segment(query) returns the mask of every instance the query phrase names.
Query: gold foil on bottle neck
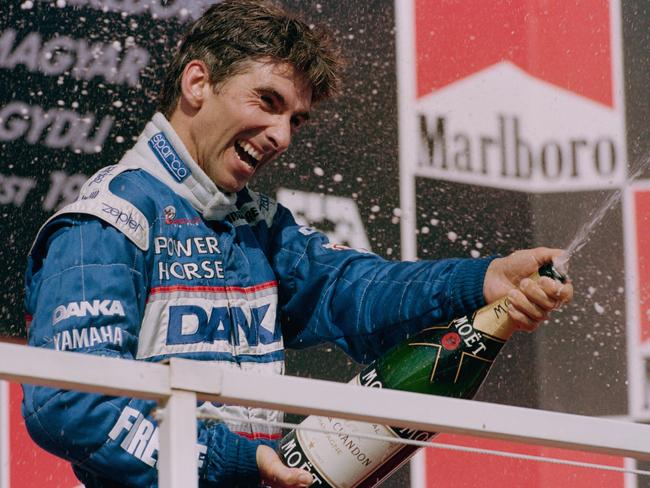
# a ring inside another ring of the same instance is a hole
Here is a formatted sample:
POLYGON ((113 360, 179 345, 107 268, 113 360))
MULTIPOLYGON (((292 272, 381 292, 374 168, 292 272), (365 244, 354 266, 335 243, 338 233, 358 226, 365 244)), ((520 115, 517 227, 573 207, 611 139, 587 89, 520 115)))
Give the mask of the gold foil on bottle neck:
POLYGON ((505 341, 509 339, 514 330, 514 325, 509 317, 508 310, 509 301, 506 296, 478 310, 475 314, 473 320, 473 327, 478 330, 488 335, 505 341))

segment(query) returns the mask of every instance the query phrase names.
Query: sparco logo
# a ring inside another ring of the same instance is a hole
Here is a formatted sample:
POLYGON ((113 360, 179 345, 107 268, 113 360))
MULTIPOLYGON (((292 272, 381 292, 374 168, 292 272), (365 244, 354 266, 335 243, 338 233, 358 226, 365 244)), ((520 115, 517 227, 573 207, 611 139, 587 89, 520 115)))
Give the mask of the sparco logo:
POLYGON ((149 145, 158 159, 168 171, 178 182, 182 182, 190 173, 190 172, 183 161, 163 133, 158 133, 151 138, 148 142, 149 145))
POLYGON ((53 317, 52 321, 53 325, 71 317, 85 317, 89 315, 95 317, 100 315, 109 316, 117 315, 123 317, 125 314, 123 306, 119 300, 94 300, 91 302, 86 301, 76 302, 71 302, 66 305, 61 305, 56 308, 53 313, 53 317))

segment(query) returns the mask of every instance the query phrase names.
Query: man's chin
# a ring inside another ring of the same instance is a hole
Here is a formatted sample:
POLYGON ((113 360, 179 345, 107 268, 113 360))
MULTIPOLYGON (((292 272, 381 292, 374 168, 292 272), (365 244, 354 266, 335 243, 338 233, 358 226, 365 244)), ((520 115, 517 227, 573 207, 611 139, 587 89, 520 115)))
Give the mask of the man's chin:
POLYGON ((215 182, 217 186, 218 189, 222 192, 227 194, 230 193, 236 193, 240 191, 246 186, 247 182, 235 184, 222 184, 215 182))
POLYGON ((249 182, 251 178, 246 175, 229 174, 225 175, 221 174, 213 175, 208 174, 219 190, 225 193, 236 193, 242 190, 249 182))

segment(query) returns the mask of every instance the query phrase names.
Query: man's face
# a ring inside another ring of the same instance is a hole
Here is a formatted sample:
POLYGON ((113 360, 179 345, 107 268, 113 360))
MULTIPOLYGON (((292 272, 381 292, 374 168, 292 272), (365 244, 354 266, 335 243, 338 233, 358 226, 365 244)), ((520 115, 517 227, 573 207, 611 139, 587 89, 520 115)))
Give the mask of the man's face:
POLYGON ((296 130, 308 119, 311 106, 311 88, 302 75, 289 64, 255 61, 250 61, 243 73, 234 75, 212 89, 192 121, 190 131, 192 154, 199 165, 221 190, 228 192, 240 191, 262 167, 280 155, 287 149, 296 130))

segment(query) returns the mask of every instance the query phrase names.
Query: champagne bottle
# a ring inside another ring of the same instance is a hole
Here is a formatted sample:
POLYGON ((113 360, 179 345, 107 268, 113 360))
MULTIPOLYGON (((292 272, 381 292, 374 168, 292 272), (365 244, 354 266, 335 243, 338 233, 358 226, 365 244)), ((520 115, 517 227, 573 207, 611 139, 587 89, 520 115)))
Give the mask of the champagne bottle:
MULTIPOLYGON (((398 345, 363 370, 350 382, 362 386, 383 388, 460 398, 472 398, 481 385, 498 353, 512 334, 514 326, 508 315, 508 298, 504 297, 476 311, 471 315, 456 319, 447 324, 428 328, 398 345)), ((278 453, 287 466, 305 469, 315 477, 312 486, 330 488, 370 488, 376 486, 409 459, 419 448, 415 446, 355 437, 355 433, 428 441, 435 433, 327 417, 309 416, 300 426, 334 431, 327 433, 299 429, 291 431, 279 442, 278 453)), ((563 282, 567 279, 550 264, 542 265, 531 278, 536 279, 544 275, 563 282)))

